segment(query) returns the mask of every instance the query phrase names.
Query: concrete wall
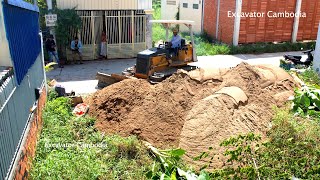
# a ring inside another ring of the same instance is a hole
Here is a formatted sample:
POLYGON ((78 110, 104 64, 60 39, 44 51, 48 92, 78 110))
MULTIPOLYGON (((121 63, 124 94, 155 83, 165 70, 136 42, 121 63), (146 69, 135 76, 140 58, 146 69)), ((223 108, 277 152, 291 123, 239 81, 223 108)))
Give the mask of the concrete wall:
POLYGON ((175 20, 176 18, 176 14, 177 14, 180 1, 181 0, 161 0, 161 19, 164 20, 175 20))
MULTIPOLYGON (((203 11, 202 7, 203 3, 203 0, 181 0, 180 3, 179 8, 180 6, 180 20, 190 20, 195 22, 194 26, 193 27, 193 31, 198 34, 202 32, 202 21, 203 15, 202 11, 203 11), (193 6, 193 4, 198 4, 198 9, 194 9, 193 6), (189 7, 185 8, 183 7, 183 3, 187 3, 189 7)), ((182 31, 188 31, 188 28, 184 26, 181 26, 180 29, 182 31)))
POLYGON ((0 4, 0 66, 12 66, 12 63, 9 48, 8 41, 7 41, 5 29, 4 24, 3 9, 1 1, 0 4))

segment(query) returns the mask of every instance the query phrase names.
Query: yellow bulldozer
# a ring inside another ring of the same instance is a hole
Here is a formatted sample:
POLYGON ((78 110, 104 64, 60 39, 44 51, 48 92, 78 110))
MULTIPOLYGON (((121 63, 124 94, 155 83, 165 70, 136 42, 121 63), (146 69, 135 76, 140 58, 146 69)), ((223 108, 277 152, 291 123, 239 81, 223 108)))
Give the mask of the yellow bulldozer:
POLYGON ((196 62, 197 58, 194 43, 193 32, 192 27, 194 23, 193 21, 181 20, 151 20, 150 23, 161 23, 166 29, 166 41, 153 48, 145 50, 137 54, 137 57, 135 66, 125 69, 122 73, 122 75, 118 74, 111 74, 111 75, 98 72, 97 77, 99 81, 99 86, 106 86, 120 81, 124 79, 133 78, 141 78, 149 80, 149 82, 154 83, 160 82, 174 73, 179 69, 183 69, 189 71, 197 68, 194 66, 188 65, 189 63, 196 62), (187 44, 185 39, 181 39, 181 46, 175 49, 175 54, 174 52, 172 56, 172 51, 171 44, 169 40, 169 30, 172 25, 185 25, 189 30, 190 34, 191 42, 187 44))

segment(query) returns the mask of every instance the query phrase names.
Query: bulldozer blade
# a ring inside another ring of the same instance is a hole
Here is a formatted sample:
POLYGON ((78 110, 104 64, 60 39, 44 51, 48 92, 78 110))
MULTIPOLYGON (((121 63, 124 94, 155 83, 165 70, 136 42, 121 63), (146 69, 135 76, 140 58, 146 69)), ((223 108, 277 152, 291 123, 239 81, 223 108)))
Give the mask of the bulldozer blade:
POLYGON ((98 81, 98 87, 103 88, 105 87, 121 81, 127 79, 136 79, 136 78, 129 76, 122 75, 118 74, 107 74, 99 72, 97 72, 96 78, 98 81))

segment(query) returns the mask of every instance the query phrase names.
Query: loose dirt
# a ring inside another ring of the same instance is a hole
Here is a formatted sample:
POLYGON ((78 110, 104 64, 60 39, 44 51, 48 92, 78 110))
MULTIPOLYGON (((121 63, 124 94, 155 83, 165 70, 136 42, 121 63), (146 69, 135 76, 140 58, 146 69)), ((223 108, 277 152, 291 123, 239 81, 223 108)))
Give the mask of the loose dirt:
MULTIPOLYGON (((297 86, 292 77, 280 68, 271 66, 253 66, 243 63, 232 69, 200 69, 190 72, 180 71, 164 81, 156 85, 150 85, 146 80, 125 80, 107 87, 94 94, 89 101, 90 106, 89 115, 97 117, 96 127, 101 131, 108 133, 117 133, 124 136, 135 135, 161 148, 174 147, 179 146, 187 151, 187 162, 210 147, 218 148, 221 141, 231 136, 251 132, 255 132, 264 135, 270 123, 273 114, 272 105, 282 106, 293 93, 293 88, 297 86)), ((213 160, 215 165, 222 166, 222 158, 213 160)), ((222 150, 215 152, 222 154, 222 150)))
POLYGON ((140 138, 149 142, 159 147, 167 147, 178 146, 180 139, 181 130, 184 124, 187 112, 193 107, 194 103, 214 93, 214 88, 221 84, 221 82, 208 81, 204 84, 192 79, 183 72, 181 72, 172 76, 161 83, 156 85, 151 85, 145 80, 125 80, 107 87, 93 95, 90 101, 90 109, 89 114, 97 117, 96 127, 100 130, 107 133, 117 133, 125 136, 132 135, 136 135, 140 138))

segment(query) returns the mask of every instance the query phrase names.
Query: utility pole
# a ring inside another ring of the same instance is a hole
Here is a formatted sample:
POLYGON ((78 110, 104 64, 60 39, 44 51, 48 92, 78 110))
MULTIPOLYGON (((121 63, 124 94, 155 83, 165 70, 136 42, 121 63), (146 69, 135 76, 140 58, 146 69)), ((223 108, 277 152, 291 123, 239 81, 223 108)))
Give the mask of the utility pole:
POLYGON ((318 74, 319 76, 320 74, 320 23, 319 21, 318 33, 316 45, 314 53, 314 57, 313 68, 318 74))

